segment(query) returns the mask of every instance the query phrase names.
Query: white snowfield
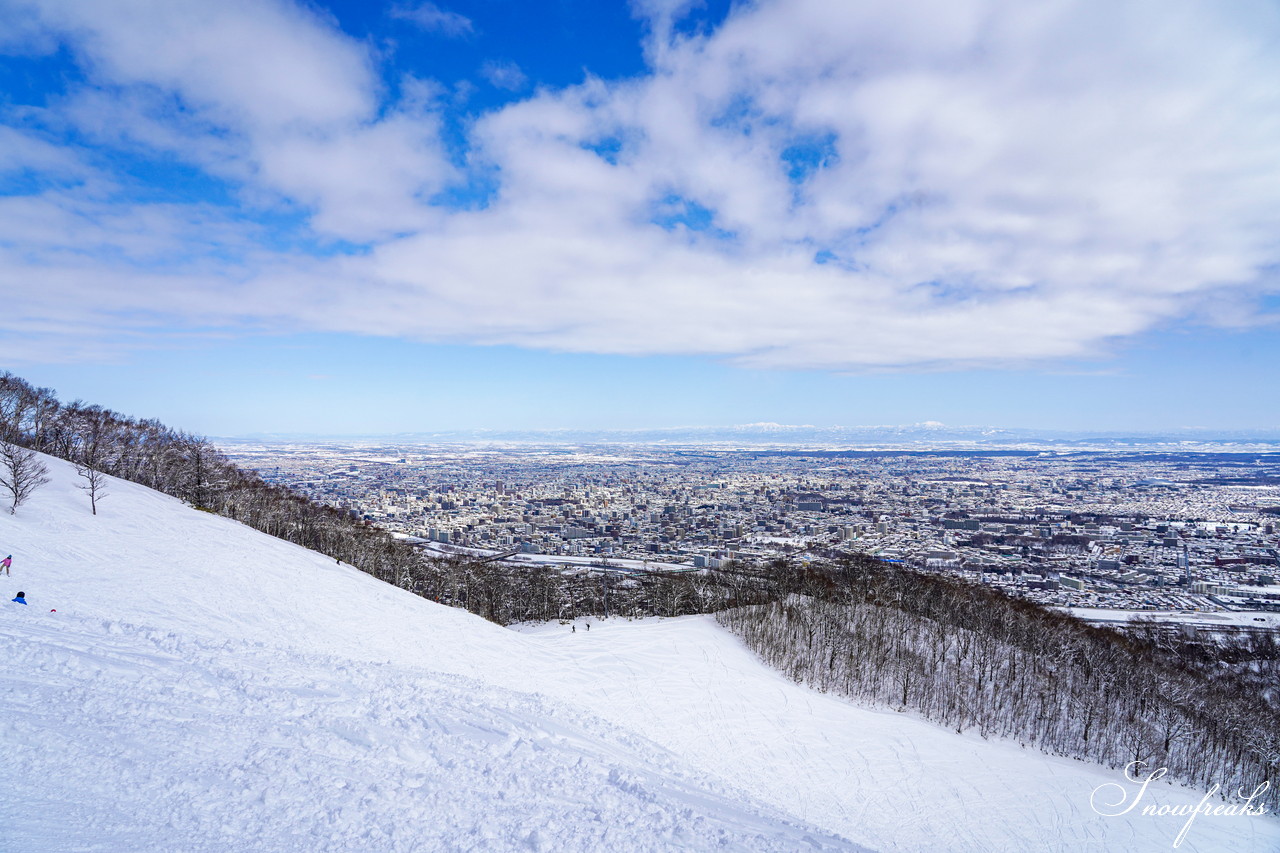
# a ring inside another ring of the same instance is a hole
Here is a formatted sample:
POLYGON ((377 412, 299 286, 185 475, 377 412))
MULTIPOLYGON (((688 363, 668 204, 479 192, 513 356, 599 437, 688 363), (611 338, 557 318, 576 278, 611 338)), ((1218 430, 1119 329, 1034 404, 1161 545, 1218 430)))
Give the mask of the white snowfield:
MULTIPOLYGON (((71 466, 46 458, 54 479, 13 516, 0 515, 0 556, 14 554, 13 576, 0 578, 0 849, 1 853, 189 851, 662 850, 1153 851, 1170 849, 1186 818, 1140 814, 1102 817, 1089 804, 1095 788, 1123 780, 1118 772, 948 731, 905 714, 866 708, 798 686, 763 665, 709 618, 595 622, 507 630, 392 588, 334 561, 117 480, 93 517, 71 466), (25 590, 29 606, 8 602, 25 590)), ((1280 822, 1273 817, 1199 816, 1178 849, 1197 851, 1280 851, 1280 822)), ((1203 793, 1157 782, 1142 803, 1195 806, 1203 793)))

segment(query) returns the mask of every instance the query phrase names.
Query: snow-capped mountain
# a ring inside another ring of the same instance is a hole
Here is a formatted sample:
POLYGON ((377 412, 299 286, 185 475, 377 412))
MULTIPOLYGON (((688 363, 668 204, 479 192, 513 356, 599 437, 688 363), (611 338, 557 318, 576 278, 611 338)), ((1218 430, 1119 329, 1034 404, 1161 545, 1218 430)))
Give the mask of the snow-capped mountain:
MULTIPOLYGON (((13 516, 0 515, 0 551, 14 555, 12 576, 0 576, 0 850, 11 853, 77 850, 113 851, 730 850, 1166 850, 1183 821, 1135 813, 1104 818, 1089 806, 1098 787, 1122 780, 1118 772, 949 731, 906 714, 862 707, 805 689, 766 667, 710 618, 553 624, 512 631, 388 586, 349 567, 132 484, 113 480, 94 517, 70 464, 46 458, 53 479, 13 516), (29 604, 11 603, 21 589, 29 604)), ((1271 850, 1280 848, 1280 824, 1272 818, 1198 818, 1182 850, 1271 850)), ((1199 803, 1200 792, 1158 785, 1151 802, 1180 805, 1199 803)))

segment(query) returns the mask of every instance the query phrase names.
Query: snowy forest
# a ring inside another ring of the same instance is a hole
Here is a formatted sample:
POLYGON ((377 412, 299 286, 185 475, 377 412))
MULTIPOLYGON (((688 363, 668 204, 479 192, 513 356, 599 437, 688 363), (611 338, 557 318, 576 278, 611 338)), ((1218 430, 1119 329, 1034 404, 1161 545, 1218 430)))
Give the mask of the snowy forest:
MULTIPOLYGON (((916 572, 865 558, 802 573, 789 584, 793 591, 761 604, 720 610, 716 616, 769 664, 815 689, 918 714, 960 732, 973 730, 985 737, 1004 737, 1055 754, 1121 767, 1136 761, 1149 770, 1168 767, 1169 775, 1203 788, 1221 783, 1223 793, 1249 792, 1274 779, 1280 757, 1280 710, 1274 690, 1280 682, 1280 644, 1274 634, 1206 635, 1192 629, 1147 622, 1131 633, 1100 627, 972 583, 916 572)), ((1277 799, 1273 782, 1258 799, 1274 807, 1277 799)))
MULTIPOLYGON (((81 402, 61 403, 53 392, 0 372, 0 475, 12 476, 13 461, 34 450, 73 462, 84 481, 87 513, 111 496, 103 474, 130 480, 353 566, 400 588, 502 624, 593 616, 671 616, 711 612, 769 664, 815 689, 917 714, 958 731, 1011 739, 1041 750, 1120 768, 1136 760, 1203 789, 1220 783, 1224 795, 1273 783, 1259 800, 1274 808, 1280 799, 1274 782, 1280 761, 1280 644, 1271 633, 1232 637, 1142 622, 1128 632, 1096 626, 978 585, 890 565, 863 555, 806 566, 781 560, 762 566, 735 565, 695 572, 562 571, 549 567, 513 566, 461 557, 432 557, 341 510, 313 502, 233 464, 203 438, 81 402)), ((28 488, 39 487, 39 470, 26 472, 28 488)))

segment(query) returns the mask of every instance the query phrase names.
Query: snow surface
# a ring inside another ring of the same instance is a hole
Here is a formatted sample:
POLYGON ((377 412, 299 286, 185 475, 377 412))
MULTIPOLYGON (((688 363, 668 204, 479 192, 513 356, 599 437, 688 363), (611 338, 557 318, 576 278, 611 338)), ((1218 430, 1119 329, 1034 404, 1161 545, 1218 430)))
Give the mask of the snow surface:
MULTIPOLYGON (((1118 772, 949 731, 905 714, 866 708, 798 686, 765 666, 710 618, 553 624, 508 630, 402 592, 348 567, 135 485, 114 481, 95 518, 70 466, 47 459, 55 479, 14 516, 0 515, 0 552, 14 554, 13 576, 0 581, 0 851, 261 851, 850 849, 984 851, 1169 849, 1184 820, 1165 816, 1100 817, 1088 804, 1096 787, 1121 780, 1118 772), (7 603, 22 588, 30 606, 7 603)), ((1280 850, 1280 822, 1271 817, 1199 817, 1180 850, 1280 850)), ((1159 783, 1148 802, 1195 805, 1200 793, 1159 783)))
POLYGON ((1228 611, 1164 610, 1142 610, 1076 607, 1059 609, 1084 620, 1106 622, 1125 622, 1140 618, 1206 628, 1239 627, 1275 629, 1280 628, 1280 613, 1254 610, 1228 611))

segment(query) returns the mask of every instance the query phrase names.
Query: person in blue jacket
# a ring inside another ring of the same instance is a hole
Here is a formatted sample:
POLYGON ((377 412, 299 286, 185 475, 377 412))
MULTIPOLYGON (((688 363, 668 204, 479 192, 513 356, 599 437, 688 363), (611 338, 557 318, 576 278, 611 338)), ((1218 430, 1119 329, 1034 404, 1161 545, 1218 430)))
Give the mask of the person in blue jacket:
POLYGON ((12 602, 19 603, 25 605, 28 603, 25 599, 25 592, 19 591, 14 599, 12 599, 12 602))

